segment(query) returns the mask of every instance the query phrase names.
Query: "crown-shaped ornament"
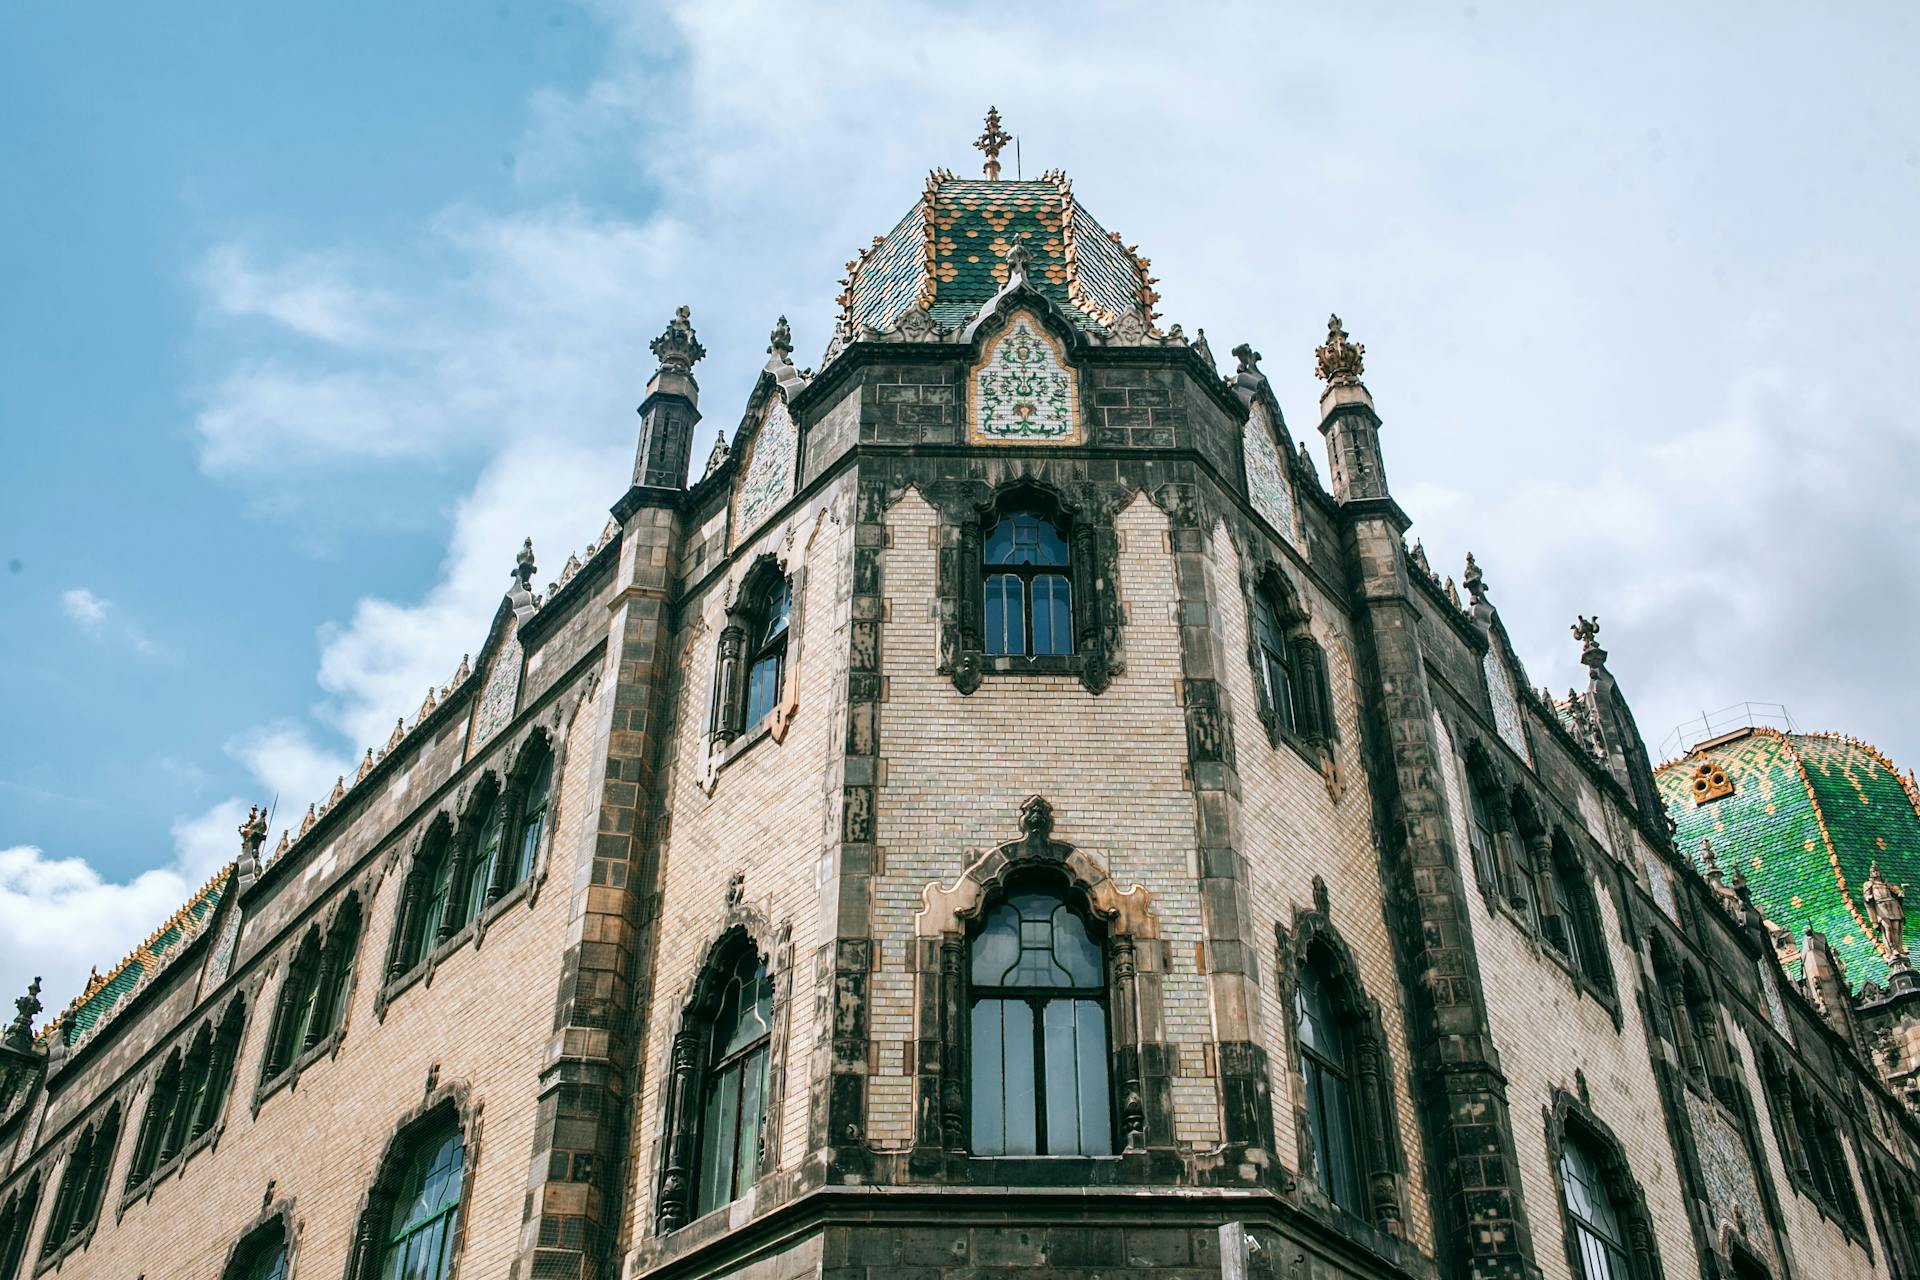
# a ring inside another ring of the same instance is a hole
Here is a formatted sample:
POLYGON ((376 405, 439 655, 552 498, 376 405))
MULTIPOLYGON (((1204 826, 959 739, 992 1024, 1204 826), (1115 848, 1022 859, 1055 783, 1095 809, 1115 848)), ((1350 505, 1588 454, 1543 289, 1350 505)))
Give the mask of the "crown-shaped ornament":
POLYGON ((1348 334, 1337 315, 1331 315, 1328 322, 1328 335, 1326 343, 1316 349, 1317 375, 1331 386, 1358 385, 1362 373, 1365 348, 1363 344, 1350 342, 1348 334))
POLYGON ((664 332, 650 343, 650 349, 660 361, 662 369, 688 374, 694 364, 705 356, 706 350, 698 341, 690 321, 690 307, 681 305, 664 332))

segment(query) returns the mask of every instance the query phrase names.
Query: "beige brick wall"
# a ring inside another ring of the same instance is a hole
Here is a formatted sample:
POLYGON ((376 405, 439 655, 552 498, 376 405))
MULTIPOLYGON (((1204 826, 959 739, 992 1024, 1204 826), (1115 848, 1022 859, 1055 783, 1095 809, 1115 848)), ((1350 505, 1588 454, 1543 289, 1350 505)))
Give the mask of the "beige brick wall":
MULTIPOLYGON (((1282 1007, 1273 970, 1276 963, 1275 925, 1291 926, 1294 909, 1312 908, 1312 877, 1317 874, 1327 883, 1331 920, 1353 952, 1366 992, 1381 1003, 1385 1038, 1391 1054, 1398 1121, 1408 1172, 1410 1239, 1430 1249, 1431 1219, 1424 1182, 1420 1127, 1410 1083, 1411 1057, 1396 966, 1384 912, 1378 855, 1373 838, 1370 800, 1360 752, 1361 726, 1350 633, 1336 606, 1304 589, 1314 637, 1325 652, 1337 731, 1336 758, 1344 793, 1332 800, 1320 771, 1289 746, 1272 747, 1260 717, 1255 674, 1246 656, 1250 639, 1238 554, 1224 525, 1212 535, 1214 621, 1224 659, 1223 682, 1230 700, 1242 797, 1242 849, 1248 865, 1254 934, 1249 940, 1260 959, 1263 1024, 1273 1069, 1276 1146, 1281 1163, 1298 1174, 1299 1153, 1285 1033, 1290 1012, 1282 1007)), ((1308 587, 1299 575, 1289 575, 1297 587, 1308 587)))
MULTIPOLYGON (((404 860, 380 881, 366 913, 343 1041, 336 1058, 323 1059, 252 1111, 272 1009, 285 969, 277 964, 251 1010, 217 1145, 199 1153, 115 1218, 146 1094, 133 1095, 124 1120, 98 1228, 88 1248, 65 1261, 57 1275, 111 1280, 214 1280, 234 1241, 258 1214, 269 1179, 277 1200, 294 1199, 298 1274, 317 1277, 341 1275, 358 1211, 397 1120, 423 1101, 429 1071, 437 1067, 439 1083, 465 1082, 480 1113, 478 1162, 468 1189, 463 1276, 503 1276, 517 1248, 539 1073, 552 1016, 556 967, 567 914, 566 867, 556 867, 534 904, 515 903, 491 924, 481 945, 458 948, 436 969, 430 986, 417 983, 396 998, 381 1021, 374 1009, 404 870, 404 860)), ((573 719, 550 848, 561 852, 579 846, 590 777, 591 707, 573 719)))
POLYGON ((795 1169, 805 1156, 815 997, 814 954, 821 941, 817 873, 839 844, 839 760, 844 729, 849 607, 850 482, 844 482, 765 530, 737 553, 729 577, 712 582, 683 608, 669 766, 662 774, 672 814, 661 883, 661 919, 652 1001, 644 1022, 646 1066, 635 1108, 627 1240, 650 1231, 671 1045, 691 983, 723 928, 727 880, 736 870, 744 873, 743 895, 776 925, 791 923, 794 961, 787 1027, 785 1106, 778 1141, 778 1168, 795 1169), (763 736, 720 769, 710 795, 702 785, 719 637, 733 589, 761 552, 775 552, 790 571, 804 563, 806 579, 797 632, 798 657, 787 678, 798 682, 798 705, 784 742, 763 736))
MULTIPOLYGON (((1465 888, 1493 1035, 1508 1082, 1507 1093, 1523 1194, 1534 1235, 1536 1256, 1547 1280, 1568 1278, 1563 1216, 1547 1151, 1545 1112, 1555 1087, 1576 1094, 1575 1070, 1585 1073, 1593 1110, 1621 1142, 1655 1224, 1659 1254, 1669 1277, 1694 1274, 1697 1257, 1636 997, 1641 982, 1636 955, 1623 946, 1611 894, 1597 891, 1602 935, 1623 1008, 1623 1029, 1616 1032, 1610 1013, 1591 997, 1578 993, 1571 977, 1510 919, 1490 912, 1466 870, 1465 888)), ((1455 843, 1464 859, 1468 839, 1464 765, 1438 714, 1435 718, 1455 843)))
MULTIPOLYGON (((902 1147, 911 1141, 912 1081, 902 1072, 902 1045, 915 1036, 913 976, 907 958, 926 884, 954 882, 976 850, 1019 837, 1018 806, 1027 795, 1042 794, 1056 807, 1056 838, 1099 853, 1120 885, 1146 886, 1173 959, 1163 985, 1168 1038, 1197 1073, 1212 1032, 1207 978, 1198 971, 1195 947, 1200 938, 1193 799, 1185 783, 1186 739, 1178 692, 1181 670, 1166 517, 1140 495, 1119 513, 1119 592, 1126 608, 1125 671, 1097 698, 1066 676, 987 676, 976 693, 964 698, 938 670, 934 510, 911 489, 889 511, 882 589, 889 608, 882 635, 886 685, 879 732, 886 779, 876 806, 884 872, 876 881, 873 925, 885 959, 873 982, 873 1035, 880 1045, 880 1074, 873 1079, 870 1125, 874 1140, 902 1147)), ((1211 1077, 1183 1074, 1172 1082, 1178 1139, 1206 1146, 1219 1140, 1219 1099, 1211 1077)))
POLYGON ((1788 1239, 1788 1245, 1798 1274, 1823 1280, 1849 1280, 1887 1274, 1884 1263, 1885 1255, 1872 1225, 1873 1214, 1857 1162, 1848 1148, 1848 1166, 1881 1263, 1878 1268, 1844 1231, 1798 1191, 1787 1172, 1774 1138, 1770 1101, 1759 1076, 1757 1047, 1743 1031, 1735 1030, 1743 1077, 1754 1103, 1766 1150, 1766 1176, 1771 1178, 1788 1239))

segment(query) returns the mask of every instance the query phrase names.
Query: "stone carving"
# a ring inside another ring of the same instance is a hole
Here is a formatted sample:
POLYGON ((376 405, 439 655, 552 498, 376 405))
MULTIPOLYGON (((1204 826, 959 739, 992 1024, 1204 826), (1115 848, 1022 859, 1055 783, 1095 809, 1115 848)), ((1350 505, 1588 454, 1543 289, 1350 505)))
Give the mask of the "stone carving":
POLYGON ((1014 312, 1005 329, 988 340, 970 381, 968 437, 970 443, 1080 443, 1075 379, 1056 340, 1027 311, 1014 312))
POLYGON ((31 1049, 33 1039, 32 1020, 43 1008, 40 998, 41 978, 36 976, 23 996, 16 998, 16 1016, 5 1035, 5 1044, 25 1052, 31 1049))
POLYGON ((663 333, 649 344, 649 348, 660 361, 660 369, 688 373, 694 364, 704 357, 706 350, 698 341, 690 320, 690 307, 683 305, 677 308, 674 316, 663 333))
POLYGON ((1573 636, 1581 642, 1583 653, 1597 649, 1597 634, 1600 628, 1597 618, 1580 615, 1571 629, 1573 636))
POLYGON ((1884 951, 1890 960, 1899 961, 1906 957, 1904 889, 1886 881, 1876 861, 1872 864, 1863 893, 1868 912, 1880 933, 1884 951))
POLYGON ((1329 317, 1327 342, 1315 350, 1317 375, 1331 386, 1358 385, 1363 370, 1364 344, 1349 342, 1349 336, 1336 313, 1329 317))
POLYGON ((985 155, 984 174, 989 180, 998 180, 1002 171, 999 156, 1007 142, 1012 141, 1012 136, 1004 131, 997 108, 991 105, 985 119, 985 129, 973 145, 985 155))

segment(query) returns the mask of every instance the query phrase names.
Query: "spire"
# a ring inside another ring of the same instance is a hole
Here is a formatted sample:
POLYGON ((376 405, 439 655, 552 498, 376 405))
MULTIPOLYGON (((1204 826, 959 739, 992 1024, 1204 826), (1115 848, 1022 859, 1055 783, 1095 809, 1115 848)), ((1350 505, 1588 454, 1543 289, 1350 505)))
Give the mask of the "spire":
POLYGON ((637 412, 643 418, 632 483, 639 487, 679 489, 686 487, 693 427, 699 418, 697 385, 691 369, 706 353, 691 324, 689 306, 679 306, 664 332, 649 345, 661 363, 647 386, 647 393, 637 412))
POLYGON ((1350 341, 1338 315, 1329 316, 1327 340, 1315 350, 1317 375, 1328 384, 1320 399, 1321 431, 1328 441, 1333 496, 1342 503, 1386 500, 1388 511, 1402 530, 1411 521, 1391 503, 1379 438, 1380 423, 1370 393, 1359 377, 1363 370, 1364 345, 1350 341))
POLYGON ((0 1042, 9 1048, 22 1052, 31 1052, 33 1045, 33 1017, 42 1011, 43 1006, 39 998, 42 980, 38 975, 32 981, 24 996, 15 999, 16 1015, 0 1042))
POLYGON ((1011 136, 1003 130, 997 107, 991 106, 985 118, 985 129, 973 145, 984 153, 985 159, 983 170, 985 177, 990 180, 999 180, 1002 166, 999 161, 1000 154, 1006 144, 1012 140, 1011 136))

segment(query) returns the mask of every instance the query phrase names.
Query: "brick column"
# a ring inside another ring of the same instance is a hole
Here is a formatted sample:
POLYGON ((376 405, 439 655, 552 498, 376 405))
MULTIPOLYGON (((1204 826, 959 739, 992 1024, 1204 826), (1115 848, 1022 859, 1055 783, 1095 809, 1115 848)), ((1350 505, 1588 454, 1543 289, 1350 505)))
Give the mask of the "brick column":
POLYGON ((646 1033, 635 1011, 645 1007, 636 997, 654 926, 659 843, 648 837, 669 673, 669 594, 677 533, 673 490, 634 488, 614 510, 623 527, 617 588, 612 598, 605 680, 595 700, 592 749, 566 758, 589 771, 586 828, 577 847, 554 846, 552 874, 570 876, 570 919, 559 979, 553 1035, 539 1082, 536 1133, 518 1274, 533 1280, 593 1280, 620 1274, 616 1250, 621 1205, 640 1172, 621 1168, 629 1125, 629 1073, 646 1033))

